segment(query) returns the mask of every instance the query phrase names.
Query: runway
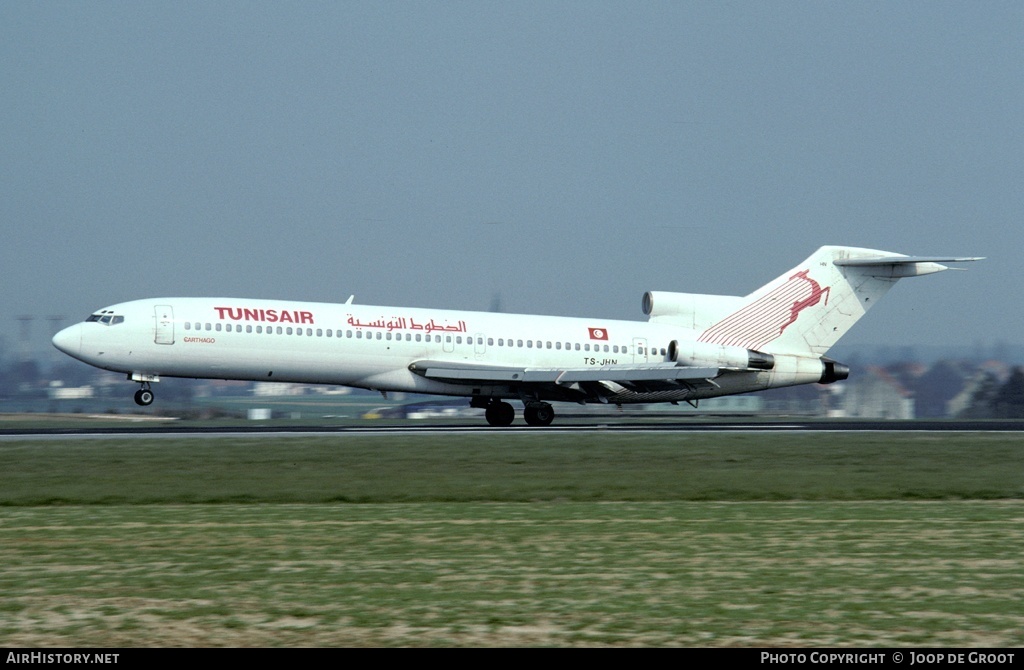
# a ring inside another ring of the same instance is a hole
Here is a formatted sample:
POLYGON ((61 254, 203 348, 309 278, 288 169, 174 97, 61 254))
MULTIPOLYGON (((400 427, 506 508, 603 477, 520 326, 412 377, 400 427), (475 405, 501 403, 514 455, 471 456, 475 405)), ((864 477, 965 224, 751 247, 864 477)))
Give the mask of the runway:
POLYGON ((1024 421, 965 421, 943 420, 891 421, 867 420, 813 420, 801 419, 789 421, 716 420, 712 421, 628 421, 557 424, 545 427, 518 425, 502 428, 495 428, 478 421, 431 423, 406 423, 382 425, 277 425, 273 424, 220 426, 175 424, 165 425, 45 428, 41 427, 0 429, 0 439, 33 438, 92 437, 222 436, 343 435, 514 434, 554 434, 606 432, 610 433, 649 432, 653 433, 732 432, 772 433, 789 432, 1024 432, 1024 421))

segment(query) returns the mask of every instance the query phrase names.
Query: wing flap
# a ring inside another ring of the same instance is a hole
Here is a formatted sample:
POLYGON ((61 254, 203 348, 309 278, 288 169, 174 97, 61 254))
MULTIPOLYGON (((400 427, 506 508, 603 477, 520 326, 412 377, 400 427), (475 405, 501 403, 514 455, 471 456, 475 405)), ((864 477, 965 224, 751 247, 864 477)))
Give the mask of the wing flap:
POLYGON ((578 383, 608 381, 618 382, 673 381, 702 380, 717 377, 721 371, 717 368, 676 366, 672 364, 624 365, 589 368, 539 368, 484 365, 443 361, 417 361, 410 366, 410 370, 429 378, 462 382, 472 381, 515 384, 526 383, 551 383, 563 386, 578 383))
POLYGON ((677 365, 666 365, 662 366, 610 366, 598 368, 589 368, 567 369, 563 371, 556 381, 561 384, 589 381, 637 382, 644 381, 677 381, 705 379, 717 377, 721 371, 717 368, 676 366, 677 365))

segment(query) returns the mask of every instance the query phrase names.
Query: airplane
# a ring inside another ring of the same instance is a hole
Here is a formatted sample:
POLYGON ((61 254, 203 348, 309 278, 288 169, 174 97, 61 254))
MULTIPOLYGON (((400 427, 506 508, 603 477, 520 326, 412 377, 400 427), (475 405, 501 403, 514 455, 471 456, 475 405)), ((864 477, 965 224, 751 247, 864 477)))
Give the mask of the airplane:
POLYGON ((803 262, 745 297, 649 291, 641 299, 646 321, 634 321, 360 305, 351 298, 340 304, 255 299, 182 297, 134 300, 108 306, 54 335, 55 348, 94 367, 122 373, 141 386, 133 399, 143 407, 155 400, 151 385, 166 377, 332 384, 373 390, 468 397, 470 407, 483 408, 488 425, 509 427, 516 418, 510 399, 523 402, 523 418, 530 426, 548 426, 555 417, 552 401, 613 404, 683 402, 696 406, 701 399, 810 383, 828 384, 849 378, 849 367, 824 355, 899 279, 949 270, 943 263, 977 261, 980 257, 917 257, 857 247, 823 246, 803 262))

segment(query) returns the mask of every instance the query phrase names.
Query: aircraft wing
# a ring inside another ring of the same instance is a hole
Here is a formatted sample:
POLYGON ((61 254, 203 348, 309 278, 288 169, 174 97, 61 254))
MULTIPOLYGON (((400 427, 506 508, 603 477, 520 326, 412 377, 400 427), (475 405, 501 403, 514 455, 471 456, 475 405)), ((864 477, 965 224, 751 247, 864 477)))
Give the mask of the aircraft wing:
POLYGON ((614 382, 629 386, 633 383, 658 382, 686 382, 710 380, 720 374, 720 368, 678 366, 674 364, 649 364, 575 368, 545 368, 484 365, 469 363, 441 361, 417 361, 410 366, 410 370, 425 377, 457 383, 477 382, 514 384, 550 384, 566 386, 583 382, 614 382))

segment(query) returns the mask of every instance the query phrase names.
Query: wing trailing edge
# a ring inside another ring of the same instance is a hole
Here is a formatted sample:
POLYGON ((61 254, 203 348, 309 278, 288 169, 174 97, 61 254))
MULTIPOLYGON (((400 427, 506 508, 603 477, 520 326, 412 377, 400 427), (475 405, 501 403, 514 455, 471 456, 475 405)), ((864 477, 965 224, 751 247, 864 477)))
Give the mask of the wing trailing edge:
POLYGON ((712 367, 694 367, 671 365, 644 365, 610 366, 587 368, 541 368, 506 366, 494 366, 442 361, 416 361, 408 367, 413 372, 429 378, 458 382, 478 382, 520 384, 532 383, 566 385, 583 382, 609 381, 614 382, 706 380, 719 376, 721 369, 712 367))

